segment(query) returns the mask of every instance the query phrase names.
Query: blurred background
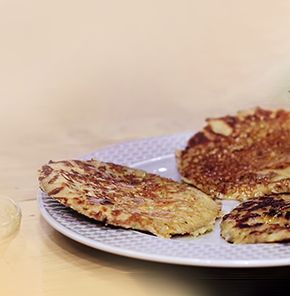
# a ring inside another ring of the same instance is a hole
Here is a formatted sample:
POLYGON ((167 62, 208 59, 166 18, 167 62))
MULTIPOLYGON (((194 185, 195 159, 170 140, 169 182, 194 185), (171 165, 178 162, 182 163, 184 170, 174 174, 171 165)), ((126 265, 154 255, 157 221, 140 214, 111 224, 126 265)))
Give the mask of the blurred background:
MULTIPOLYGON (((71 145, 76 147, 84 141, 98 149, 97 138, 100 131, 109 135, 104 145, 118 141, 121 133, 123 139, 127 139, 195 129, 203 125, 205 117, 217 116, 258 105, 288 105, 290 98, 290 34, 289 1, 271 1, 263 0, 249 1, 207 0, 203 1, 191 0, 148 0, 144 1, 124 0, 101 1, 97 0, 25 0, 1 0, 0 5, 0 94, 1 102, 0 115, 6 124, 1 126, 2 141, 12 141, 21 146, 28 138, 45 143, 48 132, 52 140, 55 127, 61 135, 61 129, 70 135, 71 145), (19 129, 23 130, 23 138, 13 136, 19 129), (38 133, 40 126, 44 134, 38 133), (93 124, 94 128, 86 129, 93 124)), ((79 156, 75 150, 72 156, 79 156)))

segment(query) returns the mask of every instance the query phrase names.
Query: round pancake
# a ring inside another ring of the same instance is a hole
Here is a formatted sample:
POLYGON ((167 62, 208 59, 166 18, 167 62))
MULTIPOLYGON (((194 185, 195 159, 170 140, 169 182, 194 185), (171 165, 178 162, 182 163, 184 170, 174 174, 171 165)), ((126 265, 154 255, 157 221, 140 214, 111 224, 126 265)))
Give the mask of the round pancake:
POLYGON ((290 240, 290 194, 280 194, 276 195, 265 196, 242 203, 235 208, 223 217, 221 223, 221 236, 229 242, 236 244, 272 243, 273 242, 284 242, 290 240))
POLYGON ((219 118, 207 119, 207 124, 204 129, 196 134, 189 140, 185 149, 176 151, 177 165, 183 181, 193 185, 215 198, 224 199, 230 199, 242 201, 274 193, 290 192, 290 112, 283 110, 264 110, 260 108, 244 112, 240 112, 235 116, 227 116, 219 118))
POLYGON ((106 224, 149 232, 157 236, 167 238, 179 234, 188 234, 195 236, 211 230, 220 212, 221 206, 204 193, 186 184, 182 184, 176 181, 143 171, 120 165, 93 160, 84 161, 76 160, 51 162, 43 166, 39 172, 39 181, 40 187, 45 193, 66 206, 70 207, 80 213, 96 220, 102 221, 106 224))

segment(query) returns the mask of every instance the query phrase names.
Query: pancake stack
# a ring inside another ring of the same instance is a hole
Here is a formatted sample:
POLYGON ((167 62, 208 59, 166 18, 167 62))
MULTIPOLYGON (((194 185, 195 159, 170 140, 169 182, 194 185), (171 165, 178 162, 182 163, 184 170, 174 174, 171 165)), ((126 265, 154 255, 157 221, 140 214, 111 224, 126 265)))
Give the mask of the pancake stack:
POLYGON ((50 161, 39 170, 39 187, 48 195, 63 204, 86 216, 109 225, 146 232, 164 238, 186 234, 197 236, 212 230, 217 220, 221 218, 221 237, 230 243, 239 244, 278 242, 290 241, 290 112, 285 110, 266 110, 259 107, 252 110, 239 112, 235 115, 207 119, 205 127, 190 138, 184 149, 175 151, 177 166, 182 179, 181 183, 161 176, 125 166, 93 160, 76 160, 50 161), (233 200, 241 202, 238 206, 222 217, 221 205, 221 200, 233 200))

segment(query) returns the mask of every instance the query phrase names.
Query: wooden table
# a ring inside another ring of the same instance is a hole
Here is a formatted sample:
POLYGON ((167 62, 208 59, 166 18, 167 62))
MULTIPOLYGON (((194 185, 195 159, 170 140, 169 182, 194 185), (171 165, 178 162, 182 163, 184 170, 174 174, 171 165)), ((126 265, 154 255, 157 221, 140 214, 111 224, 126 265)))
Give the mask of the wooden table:
POLYGON ((278 291, 289 279, 290 269, 286 267, 255 269, 226 269, 183 266, 150 262, 118 256, 87 247, 64 236, 52 228, 41 216, 36 200, 38 190, 37 171, 46 161, 76 158, 106 146, 135 139, 198 129, 203 126, 205 118, 233 113, 240 109, 250 108, 259 105, 263 107, 288 107, 290 80, 290 3, 286 1, 247 1, 237 4, 231 1, 130 1, 74 1, 62 0, 56 1, 1 1, 0 8, 0 85, 1 106, 0 111, 1 143, 0 150, 0 192, 13 198, 22 207, 23 217, 20 232, 11 244, 4 257, 0 259, 0 295, 13 295, 134 295, 252 295, 258 291, 278 291))

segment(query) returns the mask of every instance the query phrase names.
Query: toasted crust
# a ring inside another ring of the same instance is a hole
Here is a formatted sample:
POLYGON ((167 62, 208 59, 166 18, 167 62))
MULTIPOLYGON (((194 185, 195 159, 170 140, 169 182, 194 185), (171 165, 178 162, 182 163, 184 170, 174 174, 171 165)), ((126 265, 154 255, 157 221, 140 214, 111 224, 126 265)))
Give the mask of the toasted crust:
POLYGON ((125 166, 93 160, 83 161, 72 160, 55 162, 51 161, 43 166, 39 172, 39 180, 40 188, 47 194, 66 206, 70 207, 78 212, 96 220, 105 222, 106 224, 150 232, 157 236, 168 238, 176 234, 188 234, 196 236, 212 229, 215 222, 220 213, 220 205, 214 201, 210 197, 199 190, 172 180, 140 170, 130 168, 125 166))
POLYGON ((220 199, 232 199, 242 201, 262 196, 266 194, 290 192, 290 112, 285 110, 265 110, 258 107, 253 110, 239 113, 235 116, 229 116, 207 119, 207 124, 204 129, 196 134, 189 140, 185 149, 176 151, 177 165, 183 181, 192 184, 206 193, 220 199))
POLYGON ((279 194, 277 195, 265 196, 242 203, 235 208, 229 213, 224 216, 221 223, 221 236, 229 242, 236 244, 249 244, 258 243, 281 242, 290 240, 290 194, 279 194))

